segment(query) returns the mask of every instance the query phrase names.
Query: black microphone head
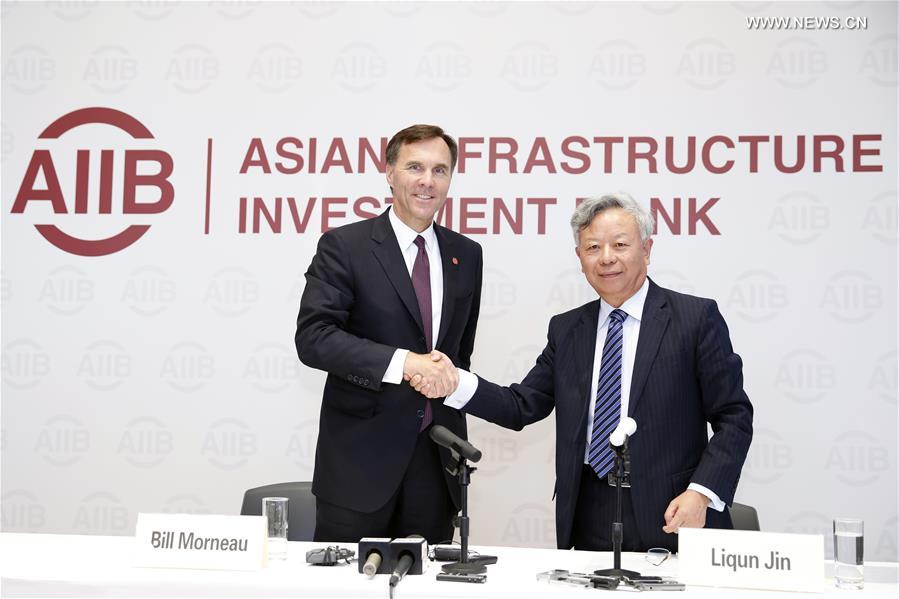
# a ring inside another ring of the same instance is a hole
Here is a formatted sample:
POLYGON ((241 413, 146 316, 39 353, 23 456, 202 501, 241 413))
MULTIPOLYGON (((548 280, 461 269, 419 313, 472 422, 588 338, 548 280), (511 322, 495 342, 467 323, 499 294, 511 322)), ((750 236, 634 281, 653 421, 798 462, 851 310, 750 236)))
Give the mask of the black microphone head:
POLYGON ((468 460, 472 462, 478 462, 482 456, 482 452, 460 437, 442 425, 433 425, 429 431, 429 435, 433 442, 441 446, 455 451, 468 460))
POLYGON ((442 441, 447 437, 447 433, 451 432, 442 425, 435 424, 430 427, 428 431, 428 435, 432 441, 440 445, 443 445, 442 441))

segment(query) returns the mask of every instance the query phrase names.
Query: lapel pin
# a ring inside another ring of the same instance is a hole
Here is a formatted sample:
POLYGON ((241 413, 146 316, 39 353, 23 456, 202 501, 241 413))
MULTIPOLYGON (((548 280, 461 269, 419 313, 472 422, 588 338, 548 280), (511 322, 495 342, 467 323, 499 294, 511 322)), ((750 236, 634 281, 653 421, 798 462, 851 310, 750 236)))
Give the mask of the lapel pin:
POLYGON ((459 263, 459 261, 457 257, 452 257, 452 261, 453 265, 458 265, 459 263))

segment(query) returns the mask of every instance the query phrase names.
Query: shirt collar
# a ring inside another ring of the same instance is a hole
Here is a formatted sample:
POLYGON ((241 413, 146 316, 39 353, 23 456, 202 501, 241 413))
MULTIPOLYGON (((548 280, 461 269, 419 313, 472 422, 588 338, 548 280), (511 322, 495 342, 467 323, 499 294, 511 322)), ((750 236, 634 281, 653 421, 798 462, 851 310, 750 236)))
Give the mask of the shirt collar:
MULTIPOLYGON (((647 276, 638 291, 624 302, 618 309, 622 310, 630 317, 639 321, 641 320, 645 302, 648 292, 649 280, 647 276)), ((615 308, 608 304, 604 299, 600 298, 599 325, 601 327, 605 326, 610 314, 615 308)))
POLYGON ((392 208, 388 212, 388 218, 398 242, 401 251, 405 252, 414 242, 416 237, 420 235, 424 238, 427 248, 432 249, 437 248, 437 241, 433 223, 426 229, 420 233, 416 231, 401 221, 392 208))

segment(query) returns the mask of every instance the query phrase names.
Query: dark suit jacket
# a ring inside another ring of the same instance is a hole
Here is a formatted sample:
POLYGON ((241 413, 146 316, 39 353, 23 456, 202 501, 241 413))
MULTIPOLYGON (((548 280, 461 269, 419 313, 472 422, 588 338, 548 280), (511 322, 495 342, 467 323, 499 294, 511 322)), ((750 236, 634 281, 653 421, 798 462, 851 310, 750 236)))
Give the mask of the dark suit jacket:
MULTIPOLYGON (((323 234, 306 275, 306 285, 301 302, 295 339, 299 358, 305 365, 329 372, 323 392, 312 492, 323 501, 362 512, 372 512, 383 506, 398 488, 417 441, 425 399, 407 384, 383 384, 381 380, 397 347, 427 354, 422 320, 411 280, 386 211, 379 217, 343 226, 323 234)), ((443 270, 443 302, 440 329, 434 345, 458 366, 469 368, 479 310, 482 274, 482 254, 480 245, 435 223, 443 270)), ((434 421, 464 438, 467 434, 464 414, 437 401, 432 402, 434 421)), ((459 505, 458 483, 447 475, 451 497, 459 505)), ((440 448, 445 465, 449 453, 440 448)))
MULTIPOLYGON (((631 496, 640 536, 648 547, 660 546, 676 550, 676 536, 662 532, 667 504, 693 481, 714 491, 724 503, 731 504, 752 436, 752 407, 742 386, 742 361, 732 348, 726 325, 714 301, 665 290, 650 281, 642 317, 627 413, 637 422, 638 429, 629 442, 632 470, 631 496), (715 435, 708 439, 706 422, 711 423, 715 435)), ((556 408, 556 519, 558 548, 571 548, 571 534, 586 444, 586 424, 600 301, 595 301, 550 319, 547 345, 522 383, 503 388, 480 378, 476 393, 464 410, 499 425, 516 430, 546 417, 556 408)), ((729 514, 708 510, 706 527, 732 528, 729 514)))

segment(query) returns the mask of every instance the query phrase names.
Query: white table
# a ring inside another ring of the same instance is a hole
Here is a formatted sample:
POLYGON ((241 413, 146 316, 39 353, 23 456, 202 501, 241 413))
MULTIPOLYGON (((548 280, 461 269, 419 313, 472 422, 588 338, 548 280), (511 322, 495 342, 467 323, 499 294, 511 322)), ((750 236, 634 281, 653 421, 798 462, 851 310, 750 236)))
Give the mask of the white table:
MULTIPOLYGON (((289 543, 288 560, 256 572, 233 572, 135 568, 131 564, 133 538, 129 537, 1 533, 0 538, 0 590, 1 596, 106 597, 329 597, 378 598, 388 596, 387 576, 380 575, 371 580, 359 573, 356 562, 332 567, 311 566, 305 563, 305 551, 323 544, 307 543, 289 543)), ((471 547, 487 554, 499 556, 498 564, 488 566, 488 578, 485 584, 476 584, 435 581, 440 565, 432 561, 423 576, 407 576, 397 588, 396 599, 419 597, 434 598, 507 598, 587 597, 607 592, 536 581, 536 573, 556 568, 583 573, 612 566, 611 554, 605 553, 500 547, 471 547)), ((835 589, 829 579, 824 586, 824 596, 848 599, 899 596, 899 587, 896 582, 897 564, 866 564, 866 587, 861 592, 835 589)), ((804 594, 691 587, 676 595, 663 594, 659 599, 675 598, 712 597, 776 599, 782 597, 801 599, 804 594)), ((677 577, 677 560, 672 558, 658 568, 648 564, 641 554, 624 554, 622 566, 645 573, 677 577)))

